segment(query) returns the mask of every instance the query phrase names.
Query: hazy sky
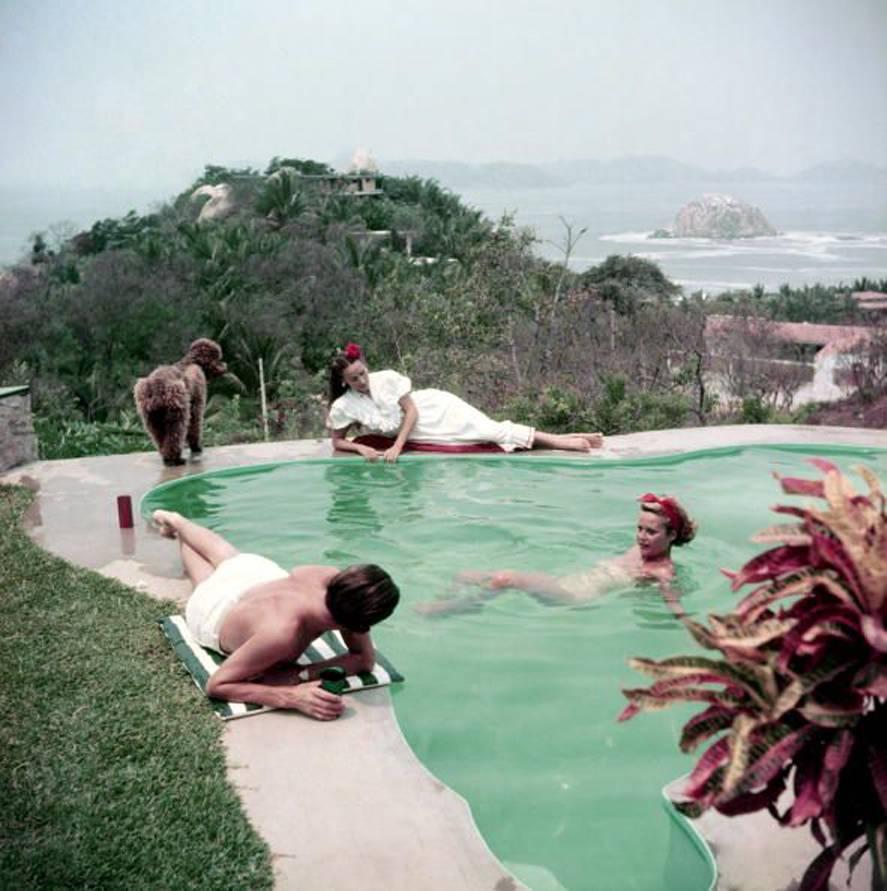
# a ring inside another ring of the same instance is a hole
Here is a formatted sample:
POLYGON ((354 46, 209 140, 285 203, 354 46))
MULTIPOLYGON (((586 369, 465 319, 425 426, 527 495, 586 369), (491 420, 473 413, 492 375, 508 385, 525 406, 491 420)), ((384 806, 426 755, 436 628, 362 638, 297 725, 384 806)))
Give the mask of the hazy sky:
POLYGON ((788 173, 821 161, 847 157, 887 166, 887 0, 554 0, 527 2, 520 0, 377 0, 373 2, 204 0, 0 0, 0 184, 180 188, 207 163, 264 165, 273 154, 335 161, 366 145, 376 158, 535 161, 659 154, 714 168, 751 165, 788 173))

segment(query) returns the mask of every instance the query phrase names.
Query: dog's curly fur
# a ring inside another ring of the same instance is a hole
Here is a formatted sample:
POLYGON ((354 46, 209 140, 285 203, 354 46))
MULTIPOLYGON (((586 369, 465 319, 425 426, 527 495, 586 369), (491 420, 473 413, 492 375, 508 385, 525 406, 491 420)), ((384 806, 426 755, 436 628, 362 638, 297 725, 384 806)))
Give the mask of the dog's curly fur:
POLYGON ((193 457, 200 454, 203 417, 207 390, 207 379, 225 374, 228 368, 222 360, 222 349, 215 341, 202 337, 191 344, 185 356, 175 364, 159 366, 146 377, 138 379, 134 389, 136 408, 146 430, 151 437, 166 465, 178 465, 186 463, 181 454, 186 441, 193 457))

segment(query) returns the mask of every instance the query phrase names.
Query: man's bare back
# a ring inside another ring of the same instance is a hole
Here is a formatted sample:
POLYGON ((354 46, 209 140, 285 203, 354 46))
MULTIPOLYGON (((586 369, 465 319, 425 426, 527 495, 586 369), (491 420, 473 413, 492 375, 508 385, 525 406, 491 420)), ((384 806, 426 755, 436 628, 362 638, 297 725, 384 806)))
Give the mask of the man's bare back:
POLYGON ((233 652, 267 624, 277 626, 298 626, 301 631, 296 642, 300 655, 318 635, 307 637, 311 629, 305 626, 304 614, 306 604, 325 596, 327 582, 339 572, 335 567, 318 565, 296 566, 290 571, 289 578, 258 584, 247 590, 240 600, 229 611, 221 627, 220 640, 225 653, 233 652))

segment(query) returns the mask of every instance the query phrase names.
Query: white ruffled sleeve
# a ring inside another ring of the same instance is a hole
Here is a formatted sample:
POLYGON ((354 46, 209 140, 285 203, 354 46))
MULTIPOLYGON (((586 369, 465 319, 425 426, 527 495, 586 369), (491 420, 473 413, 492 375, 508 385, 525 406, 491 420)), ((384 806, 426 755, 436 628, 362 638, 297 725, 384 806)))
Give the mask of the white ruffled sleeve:
POLYGON ((334 401, 330 407, 327 422, 327 427, 331 430, 343 430, 358 420, 349 412, 348 407, 347 393, 334 401))

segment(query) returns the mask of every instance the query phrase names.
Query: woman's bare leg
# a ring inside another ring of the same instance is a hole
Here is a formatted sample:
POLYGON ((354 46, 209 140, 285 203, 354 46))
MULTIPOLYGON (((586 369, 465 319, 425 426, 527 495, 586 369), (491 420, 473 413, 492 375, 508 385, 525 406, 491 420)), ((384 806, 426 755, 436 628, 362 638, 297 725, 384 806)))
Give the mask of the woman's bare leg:
POLYGON ((207 577, 222 561, 238 554, 238 550, 218 534, 183 517, 175 511, 155 510, 151 517, 161 535, 170 538, 178 538, 183 562, 186 572, 195 584, 207 577))
POLYGON ((586 435, 578 434, 552 434, 536 430, 534 434, 531 448, 544 448, 587 452, 593 447, 586 435))

